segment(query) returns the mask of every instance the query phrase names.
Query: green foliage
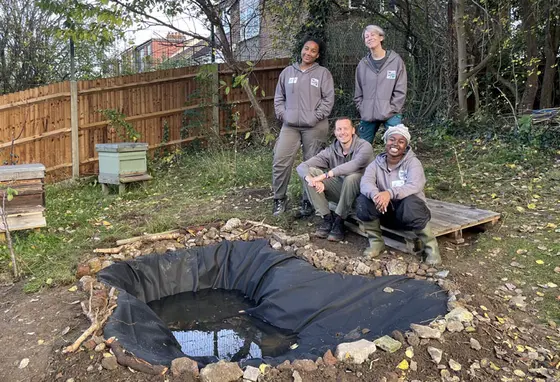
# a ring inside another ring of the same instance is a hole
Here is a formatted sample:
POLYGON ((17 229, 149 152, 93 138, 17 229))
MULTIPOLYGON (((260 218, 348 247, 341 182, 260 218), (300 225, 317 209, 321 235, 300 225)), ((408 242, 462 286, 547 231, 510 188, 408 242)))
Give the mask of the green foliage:
MULTIPOLYGON (((328 39, 327 28, 332 12, 333 2, 330 0, 308 0, 308 8, 307 19, 305 20, 296 36, 296 43, 293 52, 293 56, 297 59, 299 59, 304 42, 303 39, 310 37, 316 38, 326 43, 328 39)), ((317 62, 326 62, 327 58, 327 51, 323 51, 317 62)))
POLYGON ((118 110, 114 109, 102 109, 97 111, 104 115, 109 121, 109 127, 114 130, 121 139, 125 141, 129 141, 136 142, 141 136, 139 132, 135 130, 131 123, 126 121, 126 117, 123 113, 118 110))

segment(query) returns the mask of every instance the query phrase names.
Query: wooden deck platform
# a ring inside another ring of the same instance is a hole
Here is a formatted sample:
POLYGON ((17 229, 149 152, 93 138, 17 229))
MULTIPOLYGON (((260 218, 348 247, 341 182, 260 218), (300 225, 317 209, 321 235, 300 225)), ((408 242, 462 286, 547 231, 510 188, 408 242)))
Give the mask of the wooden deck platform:
MULTIPOLYGON (((432 215, 430 223, 435 236, 450 236, 455 243, 463 243, 462 230, 476 226, 493 225, 499 220, 500 214, 494 211, 479 209, 458 204, 439 201, 431 199, 427 199, 427 203, 432 215)), ((402 231, 394 230, 382 227, 383 232, 386 245, 401 251, 408 253, 416 253, 419 249, 415 234, 410 231, 402 231)), ((358 228, 358 223, 355 218, 349 217, 346 223, 349 229, 365 237, 365 233, 358 228)))

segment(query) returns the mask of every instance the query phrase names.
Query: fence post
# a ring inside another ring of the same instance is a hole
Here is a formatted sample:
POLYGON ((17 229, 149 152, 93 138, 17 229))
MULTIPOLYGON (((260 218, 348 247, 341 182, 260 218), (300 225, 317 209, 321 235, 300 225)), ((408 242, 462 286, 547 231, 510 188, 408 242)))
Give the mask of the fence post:
POLYGON ((219 64, 213 64, 212 77, 212 124, 215 135, 216 133, 216 137, 220 137, 220 125, 219 102, 219 92, 220 88, 219 75, 219 64))
POLYGON ((77 81, 73 80, 70 83, 70 91, 71 95, 70 99, 71 103, 71 141, 72 163, 72 178, 75 179, 79 178, 80 174, 79 142, 78 119, 78 96, 77 81))

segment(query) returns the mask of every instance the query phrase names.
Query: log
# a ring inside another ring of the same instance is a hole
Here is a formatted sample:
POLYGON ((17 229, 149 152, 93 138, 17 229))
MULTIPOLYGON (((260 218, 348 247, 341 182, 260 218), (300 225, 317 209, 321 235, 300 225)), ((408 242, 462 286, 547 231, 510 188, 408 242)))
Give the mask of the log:
POLYGON ((123 366, 145 373, 153 375, 162 375, 166 373, 168 369, 166 366, 160 365, 153 365, 147 362, 132 355, 128 355, 120 344, 118 340, 113 337, 106 341, 106 344, 109 346, 116 358, 118 363, 123 366))
POLYGON ((112 254, 116 254, 120 253, 123 247, 123 245, 120 245, 120 246, 112 248, 100 248, 94 249, 93 253, 112 254))
POLYGON ((180 230, 178 229, 176 230, 168 231, 160 233, 144 235, 121 240, 117 240, 116 244, 119 246, 129 244, 140 241, 155 241, 169 239, 175 239, 181 236, 180 230))
POLYGON ((246 220, 246 222, 254 226, 261 226, 267 228, 276 230, 280 229, 279 227, 266 224, 261 222, 257 222, 249 220, 246 220))

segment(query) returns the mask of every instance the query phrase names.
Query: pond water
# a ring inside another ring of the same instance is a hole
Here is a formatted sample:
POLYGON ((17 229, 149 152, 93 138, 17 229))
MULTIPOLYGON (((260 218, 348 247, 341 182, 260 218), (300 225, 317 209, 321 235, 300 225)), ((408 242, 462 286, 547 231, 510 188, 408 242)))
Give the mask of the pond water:
POLYGON ((191 357, 204 357, 213 356, 227 361, 238 362, 249 358, 276 357, 289 351, 291 346, 297 343, 297 334, 276 327, 245 314, 245 310, 253 306, 252 302, 241 293, 237 291, 218 289, 206 289, 198 292, 187 292, 171 296, 148 303, 150 307, 170 329, 181 346, 182 352, 191 357))

